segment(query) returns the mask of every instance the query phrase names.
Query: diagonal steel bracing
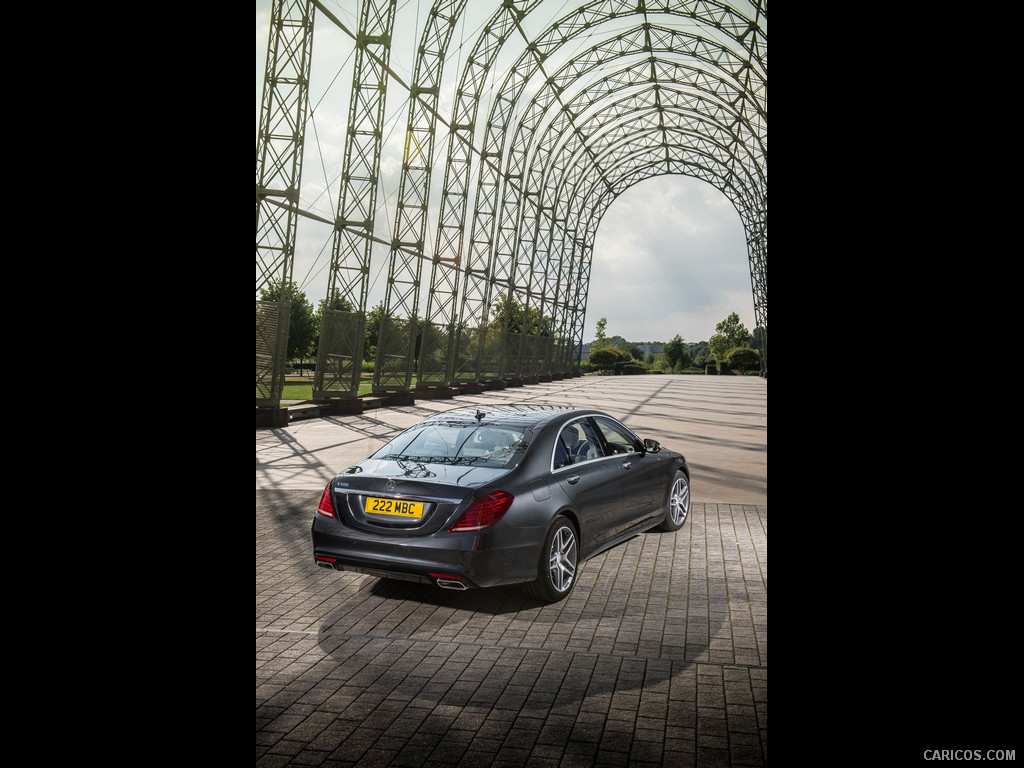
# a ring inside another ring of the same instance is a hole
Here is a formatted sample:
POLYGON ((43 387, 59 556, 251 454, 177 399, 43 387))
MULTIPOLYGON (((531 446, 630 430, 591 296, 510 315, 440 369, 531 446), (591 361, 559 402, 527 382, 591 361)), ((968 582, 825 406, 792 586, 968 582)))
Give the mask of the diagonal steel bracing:
POLYGON ((324 310, 313 389, 315 397, 356 396, 362 369, 368 286, 375 233, 377 199, 391 41, 397 0, 363 0, 356 40, 356 55, 349 106, 344 165, 335 226, 335 235, 327 292, 327 306, 324 310))
MULTIPOLYGON (((743 63, 732 60, 730 49, 718 49, 706 39, 690 34, 685 41, 673 30, 655 27, 645 21, 642 25, 591 48, 551 77, 545 73, 547 87, 532 99, 519 126, 510 156, 511 175, 522 179, 527 156, 533 156, 532 175, 524 186, 527 191, 520 197, 514 187, 505 194, 501 233, 494 241, 495 250, 492 254, 492 282, 507 285, 508 289, 525 291, 525 302, 531 306, 538 301, 538 313, 544 314, 550 301, 552 311, 558 314, 558 307, 549 294, 557 289, 560 258, 550 239, 564 222, 555 213, 559 201, 538 197, 543 175, 551 175, 542 159, 551 157, 551 148, 537 139, 539 126, 549 118, 547 135, 557 142, 564 136, 578 137, 581 133, 577 125, 579 112, 593 105, 597 100, 573 107, 565 101, 565 91, 592 71, 622 57, 638 53, 648 54, 659 51, 678 55, 681 50, 711 69, 717 68, 727 73, 744 71, 743 63), (546 230, 541 224, 542 219, 550 225, 546 230)), ((524 56, 506 83, 511 83, 509 90, 522 86, 531 57, 524 56)), ((598 89, 616 93, 630 85, 621 78, 607 77, 597 83, 598 89)), ((644 62, 645 82, 649 87, 655 67, 644 62)), ((540 360, 536 359, 524 361, 528 369, 537 373, 540 360)), ((489 128, 489 133, 505 136, 509 129, 506 124, 497 129, 489 128)), ((523 368, 522 354, 528 345, 520 345, 519 371, 523 368)), ((603 122, 614 119, 607 111, 601 117, 603 122)), ((734 137, 726 140, 727 145, 738 143, 734 137)))
MULTIPOLYGON (((409 105, 400 185, 384 307, 385 320, 380 330, 373 385, 377 391, 409 390, 412 381, 419 323, 418 310, 426 241, 429 197, 438 121, 443 121, 438 112, 444 60, 455 30, 455 25, 465 6, 467 0, 452 0, 435 4, 427 20, 420 43, 414 78, 409 91, 409 105)), ((443 265, 447 271, 457 270, 457 258, 443 265)), ((425 359, 421 365, 431 372, 431 364, 425 359)), ((435 332, 427 341, 439 338, 435 332)))
POLYGON ((291 300, 284 289, 291 283, 297 222, 294 206, 299 199, 313 28, 312 0, 276 0, 273 4, 257 146, 256 215, 256 406, 279 406, 283 390, 291 300), (265 294, 278 297, 273 301, 260 301, 265 294))
MULTIPOLYGON (((373 382, 376 391, 575 373, 583 331, 594 239, 601 216, 619 194, 648 177, 666 174, 688 174, 712 184, 732 201, 746 230, 757 326, 766 334, 767 30, 765 3, 704 0, 594 0, 573 8, 547 0, 444 0, 399 11, 394 0, 360 0, 357 43, 328 293, 333 303, 324 319, 316 381, 320 396, 352 396, 357 392, 371 271, 386 275, 383 305, 373 382), (401 160, 396 192, 383 193, 382 142, 391 132, 401 136, 401 160), (408 29, 413 48, 411 74, 405 76, 390 64, 396 33, 408 29), (504 326, 491 321, 498 305, 520 307, 522 315, 504 312, 504 326), (386 124, 385 102, 397 104, 395 125, 386 124)), ((268 122, 296 126, 291 135, 302 137, 300 112, 268 108, 268 122)), ((294 244, 295 197, 282 196, 277 206, 293 217, 277 239, 294 244)), ((258 256, 258 273, 278 274, 275 258, 258 256)), ((344 27, 327 6, 336 0, 313 0, 323 17, 344 27)), ((301 158, 301 145, 272 152, 282 157, 301 158)), ((313 7, 308 2, 296 12, 308 21, 310 42, 313 7)))

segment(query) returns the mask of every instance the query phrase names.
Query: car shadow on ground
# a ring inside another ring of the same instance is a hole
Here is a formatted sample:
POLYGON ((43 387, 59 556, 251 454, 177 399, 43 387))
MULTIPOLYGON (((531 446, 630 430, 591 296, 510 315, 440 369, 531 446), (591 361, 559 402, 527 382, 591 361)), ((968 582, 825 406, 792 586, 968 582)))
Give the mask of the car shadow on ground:
MULTIPOLYGON (((353 692, 371 687, 375 697, 391 701, 413 702, 429 711, 438 706, 515 710, 608 706, 613 699, 626 708, 639 706, 639 696, 678 694, 680 689, 695 689, 697 659, 706 659, 709 642, 686 642, 667 628, 653 641, 641 627, 647 620, 618 585, 608 581, 609 572, 622 570, 623 564, 636 570, 636 554, 659 541, 645 542, 644 537, 663 537, 670 543, 677 534, 644 533, 583 563, 574 593, 559 603, 543 604, 526 596, 518 585, 459 591, 350 573, 336 574, 353 589, 358 582, 357 593, 344 598, 342 604, 323 616, 317 640, 321 651, 336 664, 331 674, 347 680, 353 692), (361 626, 374 627, 364 634, 361 626)), ((689 621, 703 624, 703 638, 715 637, 728 612, 713 595, 710 614, 689 621)), ((638 593, 662 587, 635 579, 631 585, 638 593)), ((685 607, 672 603, 664 614, 677 616, 685 607)))
POLYGON ((545 605, 527 596, 518 585, 460 591, 354 573, 328 571, 313 564, 309 528, 320 493, 307 491, 258 492, 257 507, 268 513, 276 532, 275 556, 287 555, 289 575, 303 594, 320 594, 317 644, 334 665, 330 675, 345 681, 354 693, 372 688, 374 698, 412 700, 429 707, 440 705, 510 708, 579 705, 582 700, 669 690, 692 684, 693 667, 706 657, 711 642, 729 615, 728 597, 710 589, 698 614, 682 595, 667 596, 668 578, 653 564, 652 551, 659 558, 672 552, 678 569, 689 551, 692 522, 676 533, 644 532, 582 563, 576 589, 563 601, 545 605), (684 672, 689 683, 678 682, 684 672), (654 632, 646 627, 654 619, 654 632))

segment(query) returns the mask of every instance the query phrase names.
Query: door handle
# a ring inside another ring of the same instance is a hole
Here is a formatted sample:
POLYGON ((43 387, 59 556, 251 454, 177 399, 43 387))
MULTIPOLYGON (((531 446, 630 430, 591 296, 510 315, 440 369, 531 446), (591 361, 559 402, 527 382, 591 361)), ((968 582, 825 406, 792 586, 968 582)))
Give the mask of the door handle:
POLYGON ((625 462, 627 463, 622 464, 622 468, 625 469, 630 469, 631 467, 631 463, 629 462, 625 462))
POLYGON ((567 478, 567 483, 574 485, 579 482, 580 476, 576 475, 572 475, 567 478))

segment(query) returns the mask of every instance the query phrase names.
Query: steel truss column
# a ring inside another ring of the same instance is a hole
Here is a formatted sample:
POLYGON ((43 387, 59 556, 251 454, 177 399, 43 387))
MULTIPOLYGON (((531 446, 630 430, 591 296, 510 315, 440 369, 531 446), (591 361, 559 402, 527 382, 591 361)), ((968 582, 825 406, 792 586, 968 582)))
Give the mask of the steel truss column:
POLYGON ((422 329, 417 316, 425 247, 428 206, 439 99, 444 60, 457 21, 467 0, 437 0, 429 14, 421 38, 412 85, 409 89, 409 108, 397 213, 391 247, 384 313, 378 338, 374 382, 374 391, 408 390, 411 386, 418 334, 422 339, 421 379, 432 379, 429 373, 443 372, 447 361, 440 362, 442 338, 424 322, 422 329))
MULTIPOLYGON (((445 350, 438 350, 437 356, 446 355, 445 384, 478 380, 476 360, 486 342, 487 303, 489 275, 486 251, 482 254, 471 245, 468 251, 464 248, 472 160, 475 154, 487 165, 493 165, 494 158, 476 148, 474 140, 478 110, 487 86, 487 77, 492 63, 518 21, 538 4, 540 0, 504 0, 475 42, 458 85, 451 123, 445 174, 426 315, 426 328, 448 346, 445 350), (462 312, 458 301, 462 296, 462 312)), ((421 356, 420 374, 423 382, 425 357, 421 356)))
POLYGON ((751 207, 746 225, 748 252, 751 268, 751 279, 754 298, 755 324, 762 329, 762 340, 763 346, 761 358, 762 371, 767 371, 767 233, 766 188, 759 197, 757 205, 751 207))
POLYGON ((356 51, 349 109, 344 165, 336 221, 331 265, 314 382, 314 397, 354 397, 358 395, 365 334, 367 293, 373 243, 391 40, 397 0, 363 0, 356 40, 356 51), (346 302, 347 308, 340 308, 340 302, 346 302))
POLYGON ((314 10, 311 0, 276 0, 273 4, 257 148, 256 213, 256 398, 258 407, 278 407, 283 393, 290 309, 290 298, 286 290, 292 281, 299 195, 306 115, 308 108, 308 89, 313 32, 314 10), (275 302, 259 301, 262 291, 278 294, 275 302))

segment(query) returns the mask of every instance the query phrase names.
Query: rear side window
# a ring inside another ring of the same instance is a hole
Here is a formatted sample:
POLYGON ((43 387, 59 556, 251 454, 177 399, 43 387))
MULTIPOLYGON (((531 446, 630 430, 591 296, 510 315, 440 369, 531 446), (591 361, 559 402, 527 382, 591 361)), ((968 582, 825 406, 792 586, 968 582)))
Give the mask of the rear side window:
POLYGON ((600 439, 587 418, 582 418, 565 425, 560 433, 556 444, 553 461, 553 470, 559 468, 592 460, 604 456, 600 439))
POLYGON ((553 461, 553 469, 558 469, 568 465, 571 463, 571 459, 564 441, 563 441, 560 436, 556 443, 553 461))
POLYGON ((594 417, 612 454, 619 454, 635 452, 641 449, 638 439, 634 436, 623 426, 606 418, 594 417))

